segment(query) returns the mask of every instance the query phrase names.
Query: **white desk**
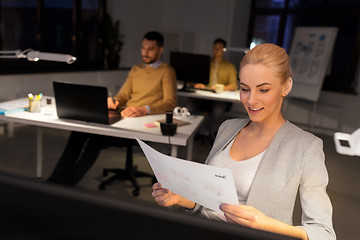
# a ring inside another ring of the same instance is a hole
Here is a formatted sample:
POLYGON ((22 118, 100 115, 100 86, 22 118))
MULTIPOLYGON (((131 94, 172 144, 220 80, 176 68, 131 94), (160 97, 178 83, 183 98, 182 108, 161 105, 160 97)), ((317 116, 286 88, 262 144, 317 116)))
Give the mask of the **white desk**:
MULTIPOLYGON (((77 131, 132 139, 136 137, 142 140, 146 141, 169 144, 169 137, 161 134, 160 128, 147 128, 143 127, 143 123, 148 123, 163 119, 165 118, 165 114, 155 115, 150 115, 142 117, 124 119, 112 125, 106 125, 79 121, 75 121, 60 119, 57 117, 54 98, 52 104, 43 106, 40 113, 35 113, 24 111, 4 115, 0 115, 0 119, 5 121, 33 125, 37 127, 36 133, 37 151, 36 162, 37 166, 36 175, 38 178, 42 177, 42 151, 43 141, 42 128, 45 127, 73 131, 77 131)), ((174 136, 170 137, 171 147, 171 155, 175 157, 177 156, 178 146, 187 146, 187 159, 192 160, 193 142, 194 134, 200 124, 203 120, 203 116, 192 116, 183 120, 190 122, 191 123, 177 128, 177 132, 174 136)))
POLYGON ((209 91, 199 90, 195 90, 195 92, 178 91, 177 94, 178 96, 185 97, 198 98, 202 99, 215 100, 227 102, 232 102, 239 103, 240 101, 239 95, 239 91, 225 91, 221 93, 214 93, 209 91))

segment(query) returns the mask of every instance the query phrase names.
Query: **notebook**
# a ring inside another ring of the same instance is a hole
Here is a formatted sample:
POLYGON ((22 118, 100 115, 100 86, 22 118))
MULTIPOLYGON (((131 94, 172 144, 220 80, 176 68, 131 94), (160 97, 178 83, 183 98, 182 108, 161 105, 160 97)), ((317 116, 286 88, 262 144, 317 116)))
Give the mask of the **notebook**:
POLYGON ((57 113, 59 118, 97 123, 104 124, 112 124, 120 120, 121 118, 120 112, 115 110, 109 110, 107 106, 108 91, 106 87, 61 82, 53 81, 53 87, 57 113))

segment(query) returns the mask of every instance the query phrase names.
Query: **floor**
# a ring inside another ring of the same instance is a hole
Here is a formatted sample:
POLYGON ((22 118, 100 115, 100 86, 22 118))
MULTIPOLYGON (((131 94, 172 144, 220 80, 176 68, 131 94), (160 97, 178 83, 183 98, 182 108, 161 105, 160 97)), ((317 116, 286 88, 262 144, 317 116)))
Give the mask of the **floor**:
MULTIPOLYGON (((342 155, 338 154, 335 149, 332 136, 318 135, 324 142, 324 149, 326 157, 326 164, 328 169, 330 180, 328 188, 328 192, 334 207, 334 214, 333 216, 334 226, 338 239, 343 240, 354 240, 359 238, 360 234, 360 230, 358 226, 360 222, 360 158, 342 155)), ((0 134, 0 172, 4 172, 30 178, 35 178, 35 154, 36 146, 35 136, 36 130, 34 126, 16 125, 14 135, 11 139, 4 134, 0 134)), ((95 164, 78 185, 79 188, 83 188, 91 191, 100 192, 105 195, 114 196, 128 196, 133 199, 132 188, 129 182, 120 182, 112 185, 103 190, 98 190, 98 185, 105 177, 102 176, 102 171, 104 167, 124 167, 125 149, 115 148, 110 148, 101 152, 100 156, 95 164)), ((44 128, 44 149, 43 178, 38 181, 45 181, 50 174, 56 163, 66 143, 69 131, 57 130, 44 128)), ((204 161, 211 146, 209 140, 195 141, 193 160, 199 162, 204 161)), ((151 179, 138 179, 141 186, 140 194, 137 199, 155 204, 154 200, 151 196, 151 179)), ((139 170, 150 172, 152 171, 139 147, 134 147, 134 160, 139 170)), ((158 144, 151 144, 151 146, 160 151, 168 154, 170 150, 169 146, 158 144)), ((180 158, 185 158, 185 148, 179 148, 180 158)))

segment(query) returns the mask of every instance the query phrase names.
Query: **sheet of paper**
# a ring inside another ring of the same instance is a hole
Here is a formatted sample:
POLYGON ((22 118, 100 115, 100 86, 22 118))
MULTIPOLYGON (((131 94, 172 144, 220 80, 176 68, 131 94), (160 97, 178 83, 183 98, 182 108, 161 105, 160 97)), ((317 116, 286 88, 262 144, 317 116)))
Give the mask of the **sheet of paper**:
POLYGON ((216 167, 180 159, 168 156, 157 151, 152 148, 139 139, 137 139, 158 181, 163 187, 168 189, 175 193, 206 207, 221 213, 218 206, 222 203, 234 205, 238 205, 238 199, 233 179, 232 172, 230 169, 216 167))
POLYGON ((9 110, 13 110, 19 108, 24 108, 29 106, 29 102, 28 98, 24 98, 20 99, 12 100, 0 103, 0 109, 9 110))

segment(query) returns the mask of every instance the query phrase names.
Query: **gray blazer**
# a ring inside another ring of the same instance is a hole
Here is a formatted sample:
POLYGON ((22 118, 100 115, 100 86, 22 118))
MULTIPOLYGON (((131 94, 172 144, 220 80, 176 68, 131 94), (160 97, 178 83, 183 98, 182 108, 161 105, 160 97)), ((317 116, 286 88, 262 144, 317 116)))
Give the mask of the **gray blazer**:
MULTIPOLYGON (((325 158, 323 150, 323 144, 321 139, 299 128, 287 121, 283 124, 274 137, 269 146, 263 158, 252 183, 246 204, 254 207, 261 211, 268 216, 292 225, 292 221, 293 211, 298 190, 299 190, 302 209, 302 228, 305 229, 310 240, 336 239, 332 221, 332 206, 326 190, 328 182, 328 174, 325 165, 325 158)), ((224 122, 220 127, 213 146, 206 160, 205 164, 210 164, 213 159, 236 135, 239 131, 249 123, 250 119, 232 119, 224 122)))

